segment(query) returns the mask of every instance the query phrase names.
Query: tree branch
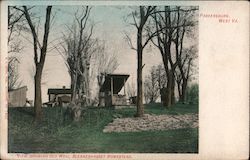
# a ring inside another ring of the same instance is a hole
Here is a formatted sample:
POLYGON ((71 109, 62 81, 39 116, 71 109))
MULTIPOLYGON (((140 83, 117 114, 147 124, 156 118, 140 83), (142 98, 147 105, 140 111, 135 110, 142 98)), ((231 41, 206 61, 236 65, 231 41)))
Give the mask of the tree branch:
POLYGON ((38 62, 38 58, 37 47, 38 38, 36 34, 35 28, 31 20, 30 15, 26 6, 23 6, 24 10, 24 11, 20 9, 18 9, 24 12, 24 13, 30 28, 33 36, 33 40, 34 46, 33 44, 34 50, 34 61, 37 66, 38 62))
POLYGON ((137 51, 138 50, 134 47, 131 39, 127 33, 124 33, 128 42, 128 44, 132 50, 133 50, 137 51))
POLYGON ((41 63, 43 66, 45 59, 47 50, 48 38, 50 30, 50 22, 51 12, 52 6, 48 6, 46 10, 46 18, 45 22, 44 31, 43 42, 41 50, 40 62, 38 63, 41 63))

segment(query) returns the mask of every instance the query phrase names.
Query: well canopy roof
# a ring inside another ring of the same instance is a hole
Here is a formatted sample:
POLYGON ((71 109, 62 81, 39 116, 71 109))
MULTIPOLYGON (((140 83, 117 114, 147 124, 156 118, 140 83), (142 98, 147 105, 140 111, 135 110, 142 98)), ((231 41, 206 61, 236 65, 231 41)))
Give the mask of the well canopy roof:
POLYGON ((48 94, 71 94, 72 93, 71 89, 63 88, 50 88, 52 89, 48 89, 48 94))
POLYGON ((113 80, 113 92, 114 94, 118 94, 124 85, 124 84, 127 80, 129 77, 129 75, 127 74, 108 74, 105 76, 105 80, 102 86, 101 87, 101 92, 110 91, 111 91, 111 77, 113 80))

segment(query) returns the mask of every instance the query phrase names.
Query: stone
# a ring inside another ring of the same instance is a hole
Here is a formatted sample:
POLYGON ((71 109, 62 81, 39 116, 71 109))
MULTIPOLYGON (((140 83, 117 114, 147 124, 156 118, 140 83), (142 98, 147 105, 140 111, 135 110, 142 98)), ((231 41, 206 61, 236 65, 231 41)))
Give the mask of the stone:
POLYGON ((167 130, 171 129, 188 128, 197 128, 198 126, 198 115, 196 114, 175 115, 160 115, 146 114, 142 117, 122 118, 115 118, 112 123, 108 124, 103 130, 103 132, 136 132, 140 131, 159 130, 167 130))

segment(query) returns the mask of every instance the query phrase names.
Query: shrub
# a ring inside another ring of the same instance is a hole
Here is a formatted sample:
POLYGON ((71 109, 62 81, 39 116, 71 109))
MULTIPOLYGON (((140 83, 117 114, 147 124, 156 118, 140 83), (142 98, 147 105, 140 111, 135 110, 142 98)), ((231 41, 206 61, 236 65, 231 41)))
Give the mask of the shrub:
POLYGON ((187 93, 187 99, 190 104, 198 104, 199 100, 199 88, 198 84, 195 84, 191 85, 189 88, 188 86, 187 93))

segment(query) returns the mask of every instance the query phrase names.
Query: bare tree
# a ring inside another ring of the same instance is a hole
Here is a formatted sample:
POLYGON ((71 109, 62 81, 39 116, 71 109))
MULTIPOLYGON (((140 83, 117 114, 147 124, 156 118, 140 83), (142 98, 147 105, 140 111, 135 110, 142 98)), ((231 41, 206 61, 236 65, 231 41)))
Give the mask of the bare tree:
POLYGON ((132 50, 133 49, 137 51, 137 112, 135 116, 139 117, 143 116, 144 112, 143 99, 143 88, 142 86, 143 82, 142 75, 143 63, 143 59, 142 57, 144 48, 145 48, 150 40, 153 36, 152 35, 147 37, 145 41, 144 39, 145 35, 143 34, 145 29, 145 26, 151 14, 154 12, 155 6, 139 6, 139 10, 138 11, 136 10, 132 12, 133 22, 132 26, 133 25, 136 27, 137 31, 137 48, 133 47, 131 40, 127 35, 127 37, 132 50))
MULTIPOLYGON (((89 19, 91 8, 88 6, 83 6, 79 11, 78 9, 74 15, 74 21, 72 26, 67 27, 69 32, 66 34, 64 36, 63 42, 61 46, 63 49, 63 53, 57 48, 56 48, 63 56, 71 78, 71 89, 72 91, 71 102, 74 107, 79 109, 74 110, 79 113, 78 111, 82 106, 86 106, 90 104, 91 100, 91 96, 90 92, 91 88, 90 83, 90 78, 92 75, 91 64, 91 60, 95 54, 100 52, 102 49, 100 41, 96 38, 92 38, 94 25, 89 23, 89 19)), ((74 120, 78 122, 80 114, 75 114, 74 120)))
POLYGON ((180 100, 181 95, 182 97, 182 87, 181 89, 182 83, 182 76, 180 72, 179 68, 175 70, 175 78, 177 86, 179 98, 179 102, 180 100))
POLYGON ((15 89, 15 88, 20 86, 18 70, 18 65, 19 61, 17 57, 17 54, 22 50, 21 41, 16 37, 19 37, 20 33, 24 26, 24 13, 23 13, 16 9, 15 10, 16 6, 8 6, 8 90, 15 89))
MULTIPOLYGON (((8 44, 13 41, 18 39, 14 38, 15 36, 19 35, 21 30, 24 29, 25 29, 24 24, 24 13, 19 11, 21 10, 15 6, 8 6, 8 38, 8 44)), ((18 52, 20 48, 19 44, 18 46, 17 44, 16 47, 10 47, 14 49, 15 50, 9 50, 9 52, 18 52)), ((30 9, 29 7, 28 11, 30 9)))
POLYGON ((164 6, 166 7, 160 8, 158 9, 153 16, 155 25, 154 29, 157 31, 156 42, 152 41, 154 45, 158 48, 162 56, 163 62, 167 77, 166 97, 165 96, 166 101, 164 101, 164 105, 168 107, 175 103, 175 71, 181 59, 181 55, 180 57, 181 52, 179 51, 183 44, 185 29, 183 29, 187 26, 192 26, 193 24, 185 19, 187 18, 186 14, 194 11, 198 9, 194 8, 183 9, 179 6, 175 7, 164 6), (171 49, 175 46, 175 52, 171 49))
POLYGON ((16 58, 12 57, 14 58, 9 58, 8 65, 8 90, 11 90, 16 88, 20 86, 19 78, 18 69, 18 65, 19 61, 16 58))
POLYGON ((177 66, 178 64, 178 70, 180 71, 175 71, 177 74, 176 81, 178 86, 179 98, 180 102, 185 102, 186 100, 186 91, 189 79, 192 74, 191 69, 193 65, 193 61, 197 58, 197 51, 196 38, 194 33, 193 35, 193 29, 194 31, 196 25, 195 12, 198 8, 193 7, 186 9, 185 12, 181 11, 181 7, 177 7, 177 19, 176 21, 177 25, 181 25, 183 26, 177 28, 175 32, 173 37, 173 41, 175 45, 175 50, 176 54, 178 57, 177 66), (187 38, 190 38, 188 39, 190 43, 194 44, 188 47, 190 48, 184 48, 184 43, 187 38))
POLYGON ((174 86, 173 81, 173 77, 172 70, 174 70, 177 65, 177 63, 173 63, 171 55, 171 47, 172 35, 174 30, 175 29, 171 28, 171 14, 170 10, 169 12, 170 8, 166 6, 164 8, 164 12, 155 13, 153 16, 154 17, 155 27, 156 30, 159 31, 157 35, 157 43, 155 43, 152 39, 153 44, 158 48, 162 56, 163 62, 165 68, 166 74, 168 78, 167 83, 167 94, 166 101, 164 101, 164 105, 169 106, 172 104, 171 100, 172 96, 171 91, 174 86), (161 31, 160 30, 165 27, 167 29, 165 29, 161 31))
POLYGON ((23 6, 23 9, 19 9, 25 16, 33 38, 34 60, 35 66, 35 74, 34 78, 35 84, 35 103, 34 101, 35 109, 35 120, 37 121, 41 121, 42 117, 42 106, 41 87, 41 83, 42 73, 45 61, 47 51, 47 47, 50 29, 50 21, 52 6, 47 6, 46 11, 46 15, 44 27, 44 32, 42 44, 39 42, 39 38, 37 34, 38 32, 36 27, 34 23, 31 18, 30 14, 30 10, 25 6, 23 6))
MULTIPOLYGON (((99 51, 95 53, 95 61, 97 62, 96 66, 97 70, 97 75, 98 93, 98 99, 100 100, 100 90, 102 85, 103 85, 105 78, 106 75, 114 72, 117 68, 119 66, 118 61, 116 55, 112 54, 108 54, 106 51, 105 47, 105 43, 101 43, 99 47, 99 51)), ((98 105, 100 105, 100 101, 99 103, 98 105)))
POLYGON ((195 66, 194 61, 197 57, 197 50, 196 46, 191 46, 190 48, 186 49, 183 50, 183 54, 182 55, 183 57, 180 62, 178 66, 178 70, 176 70, 176 80, 178 87, 179 97, 179 101, 183 103, 186 102, 186 95, 187 90, 188 82, 190 78, 194 73, 195 72, 191 70, 193 70, 195 66))
POLYGON ((167 76, 163 65, 161 64, 159 64, 158 66, 157 64, 156 71, 155 70, 157 77, 157 82, 159 89, 161 89, 165 87, 166 87, 167 81, 167 76))
POLYGON ((159 82, 159 76, 157 72, 157 67, 155 66, 154 65, 151 69, 149 74, 146 78, 144 84, 145 91, 144 92, 145 101, 148 103, 152 103, 156 102, 156 101, 159 96, 160 90, 158 82, 159 82))
POLYGON ((91 38, 93 29, 93 24, 90 28, 87 28, 87 23, 89 18, 90 12, 91 9, 87 6, 86 7, 82 7, 80 11, 78 9, 74 16, 74 22, 72 26, 68 27, 69 32, 66 36, 64 33, 64 38, 62 46, 64 50, 63 52, 64 52, 65 63, 68 68, 69 73, 71 78, 72 100, 71 100, 73 104, 76 104, 78 100, 83 99, 84 94, 88 99, 89 93, 88 89, 89 79, 89 74, 90 60, 93 53, 93 47, 97 42, 96 40, 91 38))

